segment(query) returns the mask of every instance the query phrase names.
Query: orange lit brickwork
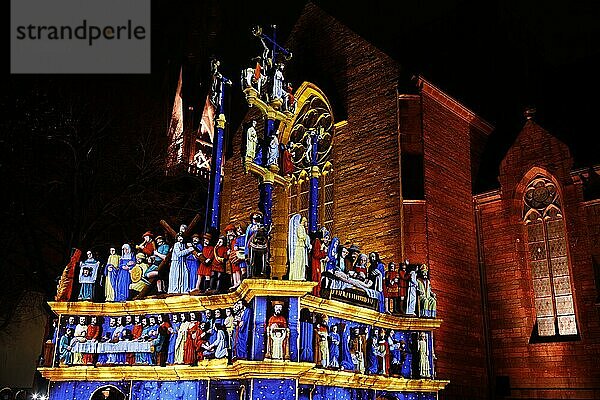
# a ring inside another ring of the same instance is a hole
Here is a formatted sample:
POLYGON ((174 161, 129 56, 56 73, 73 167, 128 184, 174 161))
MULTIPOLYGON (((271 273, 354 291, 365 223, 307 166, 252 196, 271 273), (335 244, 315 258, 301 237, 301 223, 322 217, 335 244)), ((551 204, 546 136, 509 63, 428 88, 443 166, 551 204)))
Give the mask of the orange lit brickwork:
MULTIPOLYGON (((347 121, 336 129, 332 159, 335 193, 333 235, 359 245, 364 252, 378 251, 386 264, 407 257, 412 261, 429 264, 433 289, 438 294, 438 315, 444 322, 435 334, 436 370, 438 378, 451 380, 440 399, 488 399, 493 392, 510 386, 513 398, 599 398, 600 374, 592 367, 600 354, 600 326, 591 255, 600 258, 599 201, 583 202, 581 182, 575 184, 571 172, 572 162, 568 149, 533 122, 529 122, 501 165, 499 190, 473 196, 473 185, 487 137, 493 128, 479 117, 438 88, 421 78, 411 93, 397 95, 396 85, 402 71, 397 63, 310 2, 292 31, 288 45, 295 52, 285 76, 313 83, 324 92, 333 108, 334 122, 347 121), (550 173, 559 183, 564 214, 577 322, 580 341, 529 344, 535 321, 533 283, 526 259, 521 211, 523 179, 534 165, 550 173), (400 178, 412 165, 407 165, 400 171, 399 147, 403 157, 422 160, 422 198, 405 198, 401 213, 400 178), (404 218, 404 254, 401 253, 400 218, 404 218)), ((249 211, 258 208, 257 178, 243 173, 239 153, 242 132, 240 127, 233 138, 233 156, 226 163, 222 222, 247 221, 249 211)), ((273 212, 275 235, 273 242, 274 277, 285 276, 285 241, 287 225, 287 194, 283 187, 276 187, 273 212)), ((256 109, 250 109, 246 119, 260 118, 256 109)))
POLYGON ((598 225, 598 217, 593 204, 583 205, 582 185, 574 183, 570 173, 572 161, 568 148, 533 121, 528 121, 502 163, 499 178, 501 189, 494 194, 477 196, 480 212, 482 251, 487 272, 488 299, 494 375, 508 377, 512 397, 521 398, 567 398, 588 399, 600 397, 600 374, 596 366, 600 351, 600 327, 596 304, 597 296, 591 259, 591 245, 599 241, 598 232, 593 227, 598 225), (550 343, 531 343, 536 319, 532 273, 527 254, 525 233, 522 222, 522 205, 523 187, 537 174, 551 176, 559 184, 559 193, 566 225, 568 252, 579 338, 561 342, 559 338, 550 339, 550 343))

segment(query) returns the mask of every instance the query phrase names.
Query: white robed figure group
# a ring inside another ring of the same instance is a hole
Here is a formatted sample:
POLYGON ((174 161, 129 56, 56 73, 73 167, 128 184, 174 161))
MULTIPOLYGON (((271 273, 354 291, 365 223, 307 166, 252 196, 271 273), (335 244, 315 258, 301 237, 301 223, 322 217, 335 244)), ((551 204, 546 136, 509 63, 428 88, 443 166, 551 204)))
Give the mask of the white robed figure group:
POLYGON ((306 280, 306 273, 309 263, 309 259, 308 255, 311 246, 309 237, 307 231, 307 220, 299 214, 294 214, 289 220, 288 240, 289 280, 303 281, 306 280))

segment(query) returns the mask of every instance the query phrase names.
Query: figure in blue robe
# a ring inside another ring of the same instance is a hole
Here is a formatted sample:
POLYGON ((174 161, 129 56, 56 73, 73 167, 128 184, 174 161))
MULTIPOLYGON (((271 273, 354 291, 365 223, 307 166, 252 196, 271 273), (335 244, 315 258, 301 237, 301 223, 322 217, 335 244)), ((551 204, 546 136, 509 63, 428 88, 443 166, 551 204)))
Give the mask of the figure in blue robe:
POLYGON ((343 326, 341 342, 342 341, 341 369, 349 371, 353 371, 355 367, 352 358, 352 354, 350 350, 349 344, 350 340, 350 327, 347 325, 343 326))
POLYGON ((331 241, 331 242, 328 249, 328 256, 329 260, 327 262, 325 270, 328 271, 332 271, 338 268, 338 247, 340 242, 338 237, 334 237, 331 241))
POLYGON ((131 283, 130 269, 134 267, 136 263, 135 255, 132 252, 129 244, 124 244, 122 247, 122 255, 119 261, 119 266, 118 271, 115 271, 117 276, 114 287, 115 295, 115 302, 122 302, 127 301, 129 294, 129 287, 131 283))
POLYGON ((95 260, 91 251, 87 251, 87 256, 88 258, 80 263, 79 281, 80 285, 80 291, 78 296, 78 300, 92 300, 94 293, 94 286, 96 282, 98 271, 100 266, 99 262, 95 260))
POLYGON ((71 328, 67 328, 66 333, 60 338, 58 347, 59 351, 59 359, 60 363, 68 366, 72 364, 73 356, 71 344, 72 342, 74 330, 71 328))
POLYGON ((241 300, 235 303, 234 308, 236 311, 236 315, 239 315, 239 320, 235 328, 234 335, 234 345, 235 351, 234 356, 238 359, 248 359, 248 339, 251 314, 251 310, 243 304, 241 300))
MULTIPOLYGON (((186 256, 186 265, 188 270, 189 280, 189 286, 188 291, 193 290, 196 286, 198 277, 197 270, 198 272, 199 261, 194 254, 194 250, 186 256)), ((203 245, 200 242, 200 235, 195 233, 192 237, 192 245, 197 254, 202 254, 203 245)))
POLYGON ((329 367, 334 368, 339 368, 340 366, 339 360, 340 352, 340 345, 341 339, 338 333, 338 325, 332 325, 329 334, 329 367))
POLYGON ((378 347, 378 334, 379 330, 375 328, 371 330, 371 335, 367 343, 367 367, 366 374, 377 374, 379 370, 379 366, 378 357, 380 354, 378 347))
POLYGON ((175 363, 174 359, 175 355, 175 346, 180 325, 179 318, 178 314, 173 314, 171 324, 172 330, 171 335, 169 341, 169 345, 167 359, 167 364, 173 364, 175 363))

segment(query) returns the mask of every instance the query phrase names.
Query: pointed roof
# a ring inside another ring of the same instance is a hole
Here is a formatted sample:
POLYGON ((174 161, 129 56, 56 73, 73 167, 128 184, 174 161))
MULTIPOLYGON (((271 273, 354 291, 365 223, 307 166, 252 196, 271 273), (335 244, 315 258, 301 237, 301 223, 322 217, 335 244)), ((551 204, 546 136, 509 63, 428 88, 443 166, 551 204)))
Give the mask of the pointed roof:
POLYGON ((570 172, 573 165, 573 159, 567 145, 558 139, 530 118, 525 124, 515 141, 506 154, 500 165, 498 178, 503 189, 509 189, 514 187, 528 171, 535 167, 543 168, 553 175, 560 181, 566 183, 570 182, 570 172))

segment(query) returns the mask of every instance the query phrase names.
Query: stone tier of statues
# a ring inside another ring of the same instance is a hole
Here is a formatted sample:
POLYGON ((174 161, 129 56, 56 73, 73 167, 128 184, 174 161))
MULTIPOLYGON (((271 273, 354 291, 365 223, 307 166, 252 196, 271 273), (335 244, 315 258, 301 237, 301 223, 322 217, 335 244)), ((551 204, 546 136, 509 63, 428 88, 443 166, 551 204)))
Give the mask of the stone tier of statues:
MULTIPOLYGON (((263 222, 262 212, 256 211, 250 214, 250 224, 230 223, 225 228, 225 235, 193 234, 187 239, 184 234, 186 226, 182 226, 172 245, 162 236, 155 236, 150 232, 144 232, 142 242, 136 245, 123 244, 120 252, 111 247, 104 264, 97 260, 92 251, 88 251, 86 259, 79 262, 79 300, 90 301, 123 302, 133 298, 147 287, 152 286, 158 296, 179 294, 208 295, 234 291, 245 278, 270 278, 270 264, 269 233, 263 222), (159 269, 167 260, 168 268, 159 269)), ((288 271, 287 280, 318 282, 313 291, 313 295, 364 305, 382 313, 434 318, 437 314, 437 299, 432 289, 426 264, 411 264, 407 259, 402 263, 389 262, 387 267, 381 260, 377 252, 363 253, 357 245, 350 243, 342 244, 337 237, 332 238, 324 227, 312 235, 308 233, 306 218, 294 213, 289 220, 287 247, 288 271)))
MULTIPOLYGON (((45 345, 45 365, 62 367, 77 366, 94 366, 98 367, 146 365, 196 365, 205 359, 226 359, 230 362, 240 359, 257 359, 290 360, 290 327, 286 301, 272 300, 267 319, 261 328, 252 318, 253 310, 241 299, 231 308, 180 313, 115 316, 63 316, 59 327, 57 319, 45 345), (265 329, 262 357, 251 356, 251 337, 256 329, 265 329)), ((298 361, 314 362, 317 367, 367 374, 376 374, 409 378, 433 378, 434 360, 431 333, 415 331, 399 331, 361 324, 310 311, 303 309, 300 315, 298 361)))

